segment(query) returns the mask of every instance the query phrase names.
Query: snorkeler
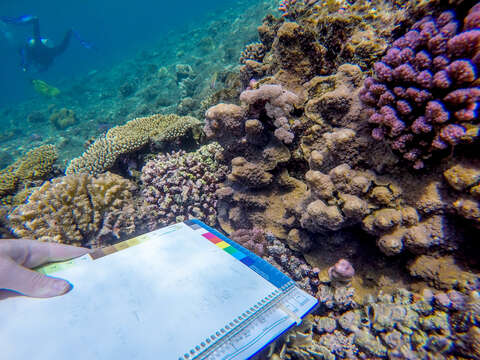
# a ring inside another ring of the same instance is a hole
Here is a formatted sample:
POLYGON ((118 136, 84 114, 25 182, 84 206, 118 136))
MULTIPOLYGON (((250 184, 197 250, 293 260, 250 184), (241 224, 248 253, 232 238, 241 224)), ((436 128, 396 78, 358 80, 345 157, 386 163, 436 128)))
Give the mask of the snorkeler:
POLYGON ((82 40, 76 32, 71 29, 67 31, 61 43, 55 46, 52 41, 41 37, 39 21, 38 17, 29 15, 25 15, 17 18, 7 17, 0 17, 0 21, 7 24, 33 24, 33 37, 20 47, 19 52, 21 56, 21 65, 23 71, 27 71, 33 68, 39 72, 46 71, 51 65, 56 57, 63 53, 67 48, 70 42, 71 36, 74 35, 80 42, 83 47, 91 49, 92 45, 82 40))

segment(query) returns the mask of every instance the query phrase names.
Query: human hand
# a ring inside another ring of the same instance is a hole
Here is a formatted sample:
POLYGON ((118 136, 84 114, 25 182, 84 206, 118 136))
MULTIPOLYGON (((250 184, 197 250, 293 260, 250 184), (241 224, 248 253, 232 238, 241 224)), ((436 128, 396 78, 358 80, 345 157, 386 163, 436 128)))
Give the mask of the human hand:
POLYGON ((0 239, 0 288, 17 292, 23 295, 42 298, 51 297, 62 295, 71 290, 72 286, 68 281, 61 279, 50 277, 29 269, 51 261, 59 261, 66 260, 86 254, 90 249, 54 243, 23 239, 0 239))

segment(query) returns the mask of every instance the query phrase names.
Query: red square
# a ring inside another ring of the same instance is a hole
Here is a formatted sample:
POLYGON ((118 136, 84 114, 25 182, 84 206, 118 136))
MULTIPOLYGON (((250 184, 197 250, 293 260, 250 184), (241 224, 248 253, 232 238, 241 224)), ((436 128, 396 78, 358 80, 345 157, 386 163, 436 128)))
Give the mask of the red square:
POLYGON ((222 241, 222 240, 215 236, 214 234, 210 233, 205 233, 201 235, 203 236, 213 243, 216 244, 222 241))

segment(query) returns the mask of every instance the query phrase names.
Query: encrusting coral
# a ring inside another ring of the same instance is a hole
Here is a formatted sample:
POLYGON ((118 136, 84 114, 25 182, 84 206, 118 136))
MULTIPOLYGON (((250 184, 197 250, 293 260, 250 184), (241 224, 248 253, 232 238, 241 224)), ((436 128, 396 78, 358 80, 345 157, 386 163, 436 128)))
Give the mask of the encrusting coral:
POLYGON ((29 196, 28 202, 15 208, 8 216, 10 225, 15 235, 44 241, 50 241, 81 246, 98 247, 107 244, 114 239, 118 239, 124 234, 131 234, 135 229, 135 209, 133 195, 136 187, 133 183, 117 175, 107 172, 96 177, 86 174, 71 175, 54 179, 46 182, 29 196))
POLYGON ((159 144, 163 143, 174 142, 181 139, 193 129, 200 125, 200 120, 189 116, 183 117, 174 114, 166 115, 162 115, 158 114, 153 116, 138 118, 132 120, 121 126, 117 126, 109 130, 104 136, 99 138, 79 157, 71 160, 66 170, 67 175, 79 173, 86 173, 94 175, 104 172, 112 168, 121 156, 138 150, 149 144, 159 144))
POLYGON ((477 83, 477 68, 480 64, 480 56, 478 50, 480 42, 480 31, 477 24, 480 17, 480 3, 471 9, 462 26, 457 20, 453 11, 447 11, 434 18, 428 16, 415 23, 405 35, 397 39, 380 62, 374 63, 375 78, 367 78, 361 97, 364 102, 375 107, 375 111, 370 117, 369 121, 374 127, 372 137, 379 141, 387 140, 393 150, 398 153, 416 169, 424 168, 424 162, 437 153, 455 146, 462 142, 471 142, 472 135, 478 133, 478 109, 480 97, 480 89, 477 83))

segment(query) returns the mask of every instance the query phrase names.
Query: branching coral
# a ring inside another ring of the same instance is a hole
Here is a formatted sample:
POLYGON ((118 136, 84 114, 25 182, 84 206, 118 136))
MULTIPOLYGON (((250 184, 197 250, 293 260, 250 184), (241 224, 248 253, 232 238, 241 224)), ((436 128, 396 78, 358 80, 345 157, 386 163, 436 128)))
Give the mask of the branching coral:
POLYGON ((143 184, 142 192, 146 203, 145 209, 148 214, 150 228, 155 228, 161 225, 166 225, 188 219, 193 217, 201 220, 212 226, 216 226, 216 207, 217 197, 215 193, 220 183, 224 179, 226 172, 226 167, 219 164, 216 158, 221 152, 222 148, 216 142, 202 147, 194 153, 186 153, 182 151, 166 155, 160 155, 143 166, 141 179, 143 184))
POLYGON ((479 5, 473 7, 464 22, 463 31, 459 32, 460 25, 452 11, 443 12, 438 18, 425 17, 413 25, 410 31, 396 40, 381 61, 374 65, 376 77, 365 80, 365 88, 361 95, 362 100, 377 109, 370 117, 370 121, 375 127, 372 131, 372 137, 379 141, 386 139, 393 150, 400 154, 416 169, 424 168, 424 161, 439 151, 454 147, 467 138, 469 128, 478 129, 478 117, 477 110, 480 99, 480 88, 475 84, 478 77, 476 69, 480 64, 479 46, 480 42, 480 31, 474 26, 476 18, 480 17, 479 5))
POLYGON ((147 117, 137 118, 128 122, 122 126, 117 126, 109 130, 105 136, 99 138, 79 157, 72 160, 69 164, 66 170, 67 175, 79 173, 99 174, 112 168, 119 157, 123 155, 136 151, 150 143, 158 143, 169 142, 180 139, 192 130, 200 125, 200 121, 192 117, 181 117, 173 114, 169 115, 161 115, 159 114, 147 117))
POLYGON ((135 190, 135 184, 115 174, 106 173, 96 177, 85 174, 72 175, 58 178, 46 182, 38 189, 30 195, 27 203, 19 206, 9 215, 9 223, 16 235, 20 237, 26 237, 43 241, 51 241, 68 244, 96 247, 104 245, 104 241, 119 237, 123 234, 131 234, 135 229, 135 208, 132 194, 135 190))
POLYGON ((247 45, 246 46, 244 50, 243 50, 241 55, 239 61, 241 64, 245 64, 247 60, 262 62, 263 59, 265 55, 265 48, 263 44, 261 43, 252 43, 247 45))

